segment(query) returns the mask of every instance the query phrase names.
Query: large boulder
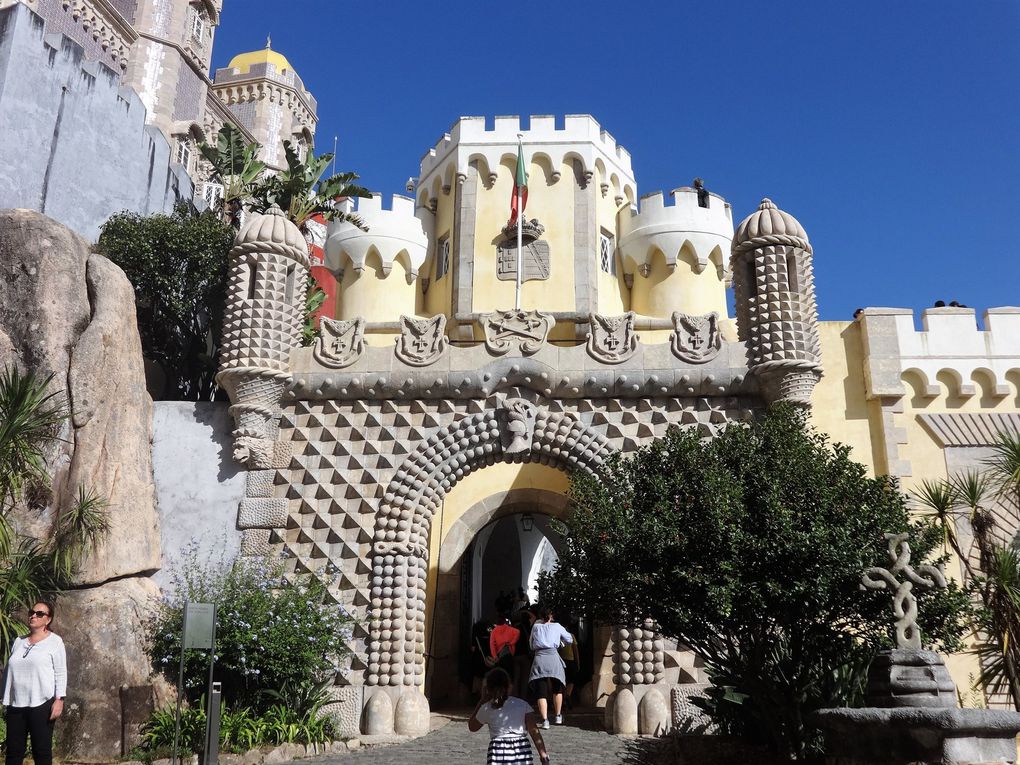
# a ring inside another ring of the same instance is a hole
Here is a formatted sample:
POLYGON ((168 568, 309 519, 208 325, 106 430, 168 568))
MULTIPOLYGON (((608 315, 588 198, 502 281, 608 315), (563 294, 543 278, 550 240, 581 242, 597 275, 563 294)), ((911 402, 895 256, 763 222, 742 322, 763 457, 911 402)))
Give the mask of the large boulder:
POLYGON ((86 562, 79 584, 87 586, 126 576, 151 573, 160 567, 160 540, 150 453, 152 405, 145 388, 144 369, 131 285, 122 271, 104 257, 90 253, 90 245, 67 228, 38 213, 26 210, 0 210, 0 367, 14 363, 23 369, 53 375, 52 389, 65 392, 71 413, 70 426, 49 460, 53 478, 54 502, 44 511, 19 512, 20 527, 44 538, 57 513, 74 499, 80 486, 94 490, 108 501, 111 531, 105 544, 86 562))
POLYGON ((138 718, 139 709, 124 709, 120 698, 144 699, 150 668, 141 643, 150 602, 159 592, 148 576, 160 566, 160 536, 150 453, 152 403, 146 391, 143 362, 132 288, 123 272, 106 258, 91 253, 89 244, 62 225, 38 213, 25 210, 0 210, 0 368, 12 365, 53 377, 51 388, 65 396, 71 414, 60 440, 46 456, 52 480, 52 495, 16 509, 13 520, 22 532, 45 540, 82 485, 106 499, 111 530, 101 548, 87 558, 74 590, 58 601, 56 631, 66 639, 70 672, 68 718, 57 727, 59 737, 77 761, 116 759, 121 753, 124 723, 138 718))
POLYGON ((76 762, 110 762, 118 759, 137 743, 137 723, 147 718, 154 705, 154 695, 144 643, 144 627, 159 596, 159 588, 149 578, 131 577, 94 588, 72 591, 60 599, 53 630, 61 635, 68 647, 68 686, 64 717, 55 730, 64 759, 76 762), (125 722, 135 722, 127 727, 128 746, 124 746, 125 722), (142 690, 142 694, 125 692, 125 688, 142 690))

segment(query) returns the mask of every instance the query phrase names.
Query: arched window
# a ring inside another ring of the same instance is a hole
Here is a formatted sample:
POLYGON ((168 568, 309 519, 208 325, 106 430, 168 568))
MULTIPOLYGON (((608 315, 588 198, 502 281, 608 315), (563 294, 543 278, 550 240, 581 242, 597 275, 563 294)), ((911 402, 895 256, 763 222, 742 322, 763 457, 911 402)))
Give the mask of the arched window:
POLYGON ((744 261, 745 277, 745 282, 747 286, 748 296, 752 298, 757 296, 758 292, 756 277, 756 271, 753 258, 744 261))
POLYGON ((296 265, 290 265, 287 271, 286 281, 285 300, 288 305, 292 304, 294 299, 296 284, 296 265))
POLYGON ((245 286, 246 298, 249 302, 255 299, 256 282, 257 276, 257 266, 254 261, 249 262, 245 271, 245 277, 246 282, 245 286))

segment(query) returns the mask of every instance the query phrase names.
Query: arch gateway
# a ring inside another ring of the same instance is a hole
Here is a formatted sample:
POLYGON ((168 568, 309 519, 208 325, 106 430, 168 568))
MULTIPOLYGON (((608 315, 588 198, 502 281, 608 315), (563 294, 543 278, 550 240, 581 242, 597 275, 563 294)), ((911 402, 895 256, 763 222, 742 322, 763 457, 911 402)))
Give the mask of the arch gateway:
MULTIPOLYGON (((692 428, 707 438, 780 400, 815 406, 814 421, 854 447, 856 456, 877 471, 910 476, 902 414, 909 397, 899 375, 926 362, 910 357, 912 326, 887 309, 868 310, 859 321, 820 333, 814 293, 811 246, 802 225, 767 199, 734 229, 729 204, 701 187, 645 196, 638 207, 629 154, 590 117, 568 116, 564 122, 533 116, 523 141, 530 173, 520 295, 516 287, 516 232, 507 225, 519 120, 463 118, 423 158, 414 198, 361 200, 357 211, 368 229, 330 222, 322 262, 312 262, 302 233, 275 209, 246 223, 231 253, 229 295, 219 379, 232 400, 234 457, 247 468, 246 494, 237 513, 244 555, 284 554, 290 576, 330 575, 334 599, 358 617, 353 659, 333 692, 347 733, 415 735, 427 731, 431 688, 426 682, 436 623, 458 607, 445 588, 481 528, 532 503, 567 508, 563 497, 570 472, 593 470, 612 454, 632 452, 673 427, 692 428), (305 281, 311 265, 333 283, 313 346, 301 346, 305 281), (834 355, 838 377, 820 386, 823 338, 834 355), (732 285, 736 316, 729 317, 726 289, 732 285), (528 144, 542 144, 537 161, 528 144)), ((597 653, 593 691, 616 732, 662 732, 670 726, 670 704, 684 703, 682 680, 698 679, 690 661, 647 627, 610 633, 597 653)), ((999 404, 1017 409, 1007 369, 993 368, 999 404)))

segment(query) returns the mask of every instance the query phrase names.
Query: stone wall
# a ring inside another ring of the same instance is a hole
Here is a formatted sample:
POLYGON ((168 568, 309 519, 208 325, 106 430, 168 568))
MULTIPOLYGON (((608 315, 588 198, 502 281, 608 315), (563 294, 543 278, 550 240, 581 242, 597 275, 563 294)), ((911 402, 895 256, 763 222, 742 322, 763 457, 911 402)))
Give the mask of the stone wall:
POLYGON ((42 212, 66 225, 88 240, 97 239, 100 225, 114 213, 125 210, 148 214, 170 211, 177 202, 193 198, 193 186, 184 168, 173 163, 172 149, 158 129, 146 125, 146 110, 135 92, 120 85, 120 74, 100 62, 87 61, 82 47, 47 24, 28 7, 18 4, 0 11, 0 136, 0 208, 25 208, 42 212))
POLYGON ((237 529, 237 510, 245 489, 245 472, 231 458, 233 424, 225 402, 154 402, 152 455, 162 538, 163 568, 152 577, 162 588, 170 583, 173 563, 181 561, 186 550, 193 546, 199 560, 219 559, 230 560, 240 551, 240 533, 237 529))

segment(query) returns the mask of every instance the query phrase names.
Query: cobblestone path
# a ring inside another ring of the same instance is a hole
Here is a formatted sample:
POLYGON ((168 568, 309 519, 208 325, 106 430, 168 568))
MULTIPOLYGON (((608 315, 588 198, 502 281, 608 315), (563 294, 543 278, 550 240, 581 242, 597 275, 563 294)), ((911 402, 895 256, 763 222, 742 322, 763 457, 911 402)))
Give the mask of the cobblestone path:
MULTIPOLYGON (((473 735, 467 728, 467 715, 449 715, 449 722, 425 736, 405 743, 370 747, 342 755, 320 757, 304 763, 350 765, 484 765, 489 738, 487 727, 473 735)), ((596 765, 622 763, 626 765, 666 765, 659 740, 649 738, 627 738, 612 736, 601 730, 602 711, 589 713, 580 712, 567 716, 564 726, 554 726, 543 733, 552 765, 596 765)))

